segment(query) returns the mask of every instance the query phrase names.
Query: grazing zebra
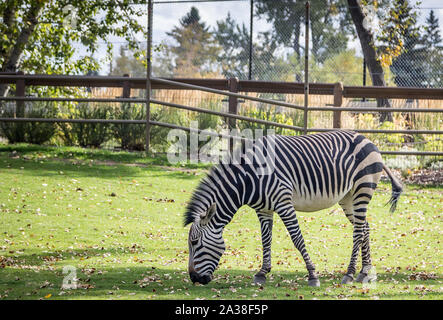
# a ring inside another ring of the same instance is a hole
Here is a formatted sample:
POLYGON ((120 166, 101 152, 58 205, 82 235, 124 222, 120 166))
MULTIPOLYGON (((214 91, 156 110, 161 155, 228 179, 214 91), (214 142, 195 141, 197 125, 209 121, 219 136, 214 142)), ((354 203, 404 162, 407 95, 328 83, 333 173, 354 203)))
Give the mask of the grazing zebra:
POLYGON ((184 215, 184 226, 192 223, 189 233, 189 273, 192 281, 205 284, 212 280, 212 276, 225 249, 224 241, 222 235, 224 227, 228 224, 241 206, 247 205, 256 210, 260 222, 263 248, 263 265, 254 278, 255 283, 265 283, 266 275, 271 269, 271 249, 273 213, 277 213, 284 223, 296 248, 301 252, 309 275, 308 286, 320 286, 319 279, 305 246, 295 211, 298 210, 307 212, 316 211, 330 207, 338 202, 343 209, 346 216, 353 225, 353 247, 350 262, 342 282, 345 284, 353 282, 356 269, 356 263, 360 249, 362 253, 362 270, 355 281, 364 282, 375 280, 370 276, 371 262, 369 240, 369 225, 366 219, 366 210, 384 169, 392 183, 391 212, 395 210, 402 187, 382 161, 379 151, 373 143, 363 136, 351 131, 334 131, 323 133, 300 136, 267 136, 256 140, 252 148, 243 147, 240 163, 219 164, 214 166, 195 191, 184 215), (273 167, 272 173, 264 174, 259 172, 263 166, 273 167), (274 155, 272 161, 262 162, 270 155, 274 155))

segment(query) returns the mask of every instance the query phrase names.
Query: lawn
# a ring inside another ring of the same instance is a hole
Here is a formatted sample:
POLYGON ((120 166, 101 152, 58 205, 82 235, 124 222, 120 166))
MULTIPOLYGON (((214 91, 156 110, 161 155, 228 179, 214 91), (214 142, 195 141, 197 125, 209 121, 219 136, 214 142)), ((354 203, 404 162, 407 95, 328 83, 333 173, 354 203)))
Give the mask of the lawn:
POLYGON ((273 241, 273 269, 265 286, 252 285, 252 277, 260 266, 262 253, 258 218, 250 208, 241 208, 224 232, 227 248, 212 282, 205 286, 191 284, 187 272, 187 228, 183 227, 183 212, 193 190, 206 172, 204 166, 168 167, 162 157, 150 158, 138 153, 94 151, 77 148, 52 148, 22 145, 12 146, 0 145, 0 299, 277 299, 443 299, 442 210, 443 196, 441 187, 407 186, 395 213, 391 214, 385 206, 391 190, 388 184, 380 184, 369 209, 369 220, 372 228, 371 241, 372 254, 378 277, 377 284, 341 286, 340 281, 349 261, 352 242, 352 228, 338 206, 315 213, 299 213, 299 221, 311 256, 320 274, 321 288, 307 287, 305 268, 300 255, 294 248, 280 219, 276 216, 273 241), (77 289, 62 289, 63 279, 77 276, 77 289))

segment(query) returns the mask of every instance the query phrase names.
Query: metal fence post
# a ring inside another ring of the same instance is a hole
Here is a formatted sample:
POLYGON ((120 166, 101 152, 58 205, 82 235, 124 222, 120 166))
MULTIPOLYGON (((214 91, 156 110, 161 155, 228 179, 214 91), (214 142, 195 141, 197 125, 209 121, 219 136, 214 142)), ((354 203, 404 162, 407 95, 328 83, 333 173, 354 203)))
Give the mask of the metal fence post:
POLYGON ((146 60, 147 58, 147 69, 146 92, 146 123, 145 144, 145 148, 146 152, 149 152, 150 146, 150 110, 152 89, 151 88, 151 76, 152 70, 151 66, 152 52, 152 35, 153 13, 153 0, 148 0, 147 25, 148 28, 147 33, 147 55, 146 60))
MULTIPOLYGON (((366 60, 367 59, 363 58, 363 78, 362 85, 365 86, 366 86, 366 60)), ((364 96, 362 99, 363 102, 367 100, 366 99, 364 96)))
MULTIPOLYGON (((25 116, 25 101, 16 101, 16 108, 14 114, 14 118, 24 118, 25 116)), ((15 96, 18 97, 25 97, 25 93, 26 87, 25 80, 17 80, 16 83, 16 87, 15 96)), ((24 128, 24 123, 17 123, 15 128, 15 132, 17 140, 21 142, 24 141, 24 133, 23 126, 24 128)), ((15 74, 19 75, 24 75, 24 72, 20 71, 15 74)))
MULTIPOLYGON (((16 83, 16 94, 15 92, 16 97, 25 97, 25 80, 17 80, 16 83)), ((17 100, 16 105, 15 117, 19 118, 23 118, 25 114, 25 102, 23 101, 18 101, 17 100)), ((24 71, 20 71, 16 73, 18 74, 16 75, 24 75, 24 71)))
POLYGON ((305 7, 306 5, 305 16, 305 72, 304 83, 305 81, 304 90, 304 134, 307 134, 308 120, 308 116, 309 94, 309 32, 310 10, 310 3, 311 2, 307 1, 305 7))
MULTIPOLYGON (((334 89, 334 107, 338 107, 339 109, 342 105, 343 101, 343 83, 339 82, 335 84, 334 89)), ((334 111, 333 114, 333 129, 337 129, 341 128, 341 120, 342 112, 340 111, 334 111)))
MULTIPOLYGON (((123 84, 122 88, 123 88, 122 94, 122 98, 130 98, 131 94, 131 87, 129 81, 124 81, 123 84)), ((123 77, 129 77, 129 74, 124 74, 123 77)))
POLYGON ((249 65, 248 76, 248 80, 252 80, 252 62, 253 42, 253 11, 254 5, 253 0, 250 0, 250 28, 249 51, 249 65))
MULTIPOLYGON (((237 114, 238 112, 238 99, 239 98, 230 96, 228 100, 229 101, 228 112, 232 114, 237 114)), ((229 78, 228 83, 229 91, 234 93, 238 93, 238 88, 239 82, 238 78, 232 77, 233 78, 229 78)), ((230 118, 229 120, 228 118, 229 129, 235 129, 236 127, 236 120, 232 118, 230 118)), ((234 145, 234 143, 233 139, 230 139, 230 149, 232 152, 234 145)))

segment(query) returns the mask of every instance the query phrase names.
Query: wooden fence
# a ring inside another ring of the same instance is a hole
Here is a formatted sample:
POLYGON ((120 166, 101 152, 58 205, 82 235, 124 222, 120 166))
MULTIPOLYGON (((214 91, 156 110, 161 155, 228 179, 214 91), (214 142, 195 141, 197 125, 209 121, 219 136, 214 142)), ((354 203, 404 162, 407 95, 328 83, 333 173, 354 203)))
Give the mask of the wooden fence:
MULTIPOLYGON (((228 96, 229 105, 228 112, 217 111, 161 101, 155 99, 131 98, 131 89, 147 89, 147 78, 142 78, 99 76, 28 75, 18 74, 0 74, 0 85, 16 84, 15 96, 0 97, 0 101, 17 101, 16 116, 12 118, 0 118, 0 121, 19 122, 78 122, 146 124, 147 130, 147 147, 149 143, 149 126, 158 126, 183 129, 188 131, 193 129, 162 122, 152 121, 149 117, 149 112, 146 120, 76 119, 46 118, 24 118, 24 101, 47 101, 106 102, 145 103, 148 112, 151 103, 186 110, 211 114, 228 118, 230 126, 234 128, 236 119, 304 132, 323 132, 341 128, 341 115, 343 111, 364 112, 397 112, 420 113, 443 113, 443 108, 388 108, 366 107, 342 107, 344 98, 429 99, 443 100, 443 89, 392 87, 372 87, 344 86, 340 83, 333 84, 317 83, 310 83, 308 87, 310 95, 333 95, 334 99, 333 106, 302 106, 285 102, 249 96, 245 93, 304 94, 304 83, 239 80, 235 78, 225 79, 173 79, 151 78, 151 89, 158 90, 198 90, 228 96), (316 111, 333 112, 333 128, 307 128, 307 120, 302 127, 289 125, 270 121, 243 116, 238 114, 238 99, 245 99, 304 111, 305 118, 309 112, 316 111), (25 96, 25 86, 78 87, 116 87, 123 88, 122 97, 112 99, 104 98, 76 98, 60 97, 56 98, 34 97, 25 96)), ((443 130, 406 130, 356 129, 357 132, 368 133, 432 134, 443 135, 443 130)), ((418 151, 381 151, 386 154, 443 156, 443 150, 434 152, 418 151)))

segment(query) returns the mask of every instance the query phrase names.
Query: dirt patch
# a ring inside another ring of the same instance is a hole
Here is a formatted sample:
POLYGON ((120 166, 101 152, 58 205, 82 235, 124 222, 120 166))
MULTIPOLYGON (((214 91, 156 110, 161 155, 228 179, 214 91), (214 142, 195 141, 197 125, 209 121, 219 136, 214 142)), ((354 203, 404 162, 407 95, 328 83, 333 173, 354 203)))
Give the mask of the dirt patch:
MULTIPOLYGON (((431 186, 443 186, 443 169, 424 169, 410 170, 405 174, 402 175, 402 170, 391 169, 391 170, 399 180, 400 179, 403 183, 409 184, 413 184, 431 186)), ((385 175, 383 175, 382 178, 383 181, 389 181, 389 178, 385 175)))

